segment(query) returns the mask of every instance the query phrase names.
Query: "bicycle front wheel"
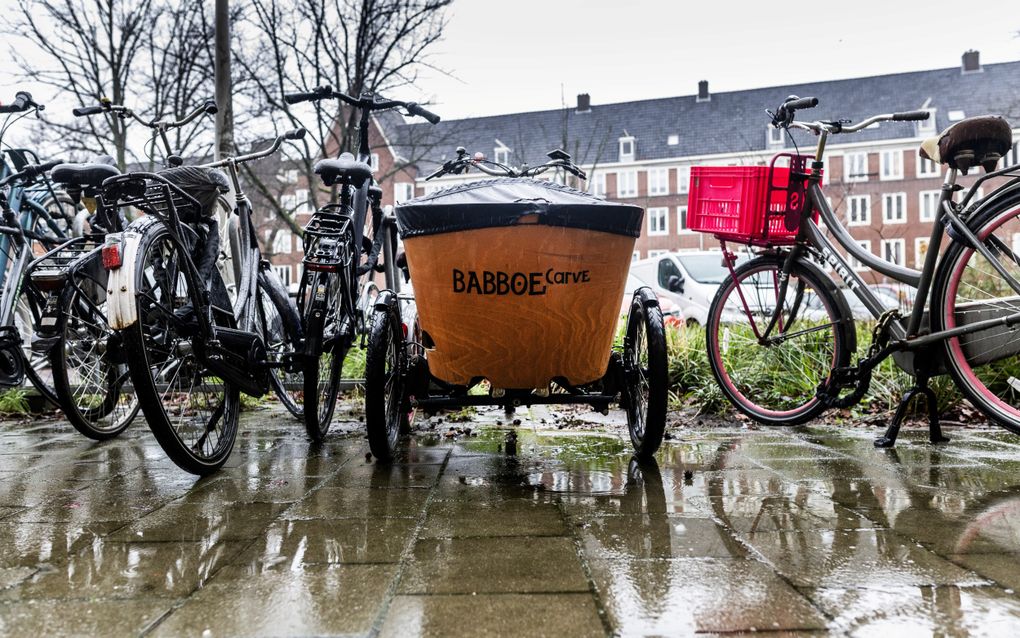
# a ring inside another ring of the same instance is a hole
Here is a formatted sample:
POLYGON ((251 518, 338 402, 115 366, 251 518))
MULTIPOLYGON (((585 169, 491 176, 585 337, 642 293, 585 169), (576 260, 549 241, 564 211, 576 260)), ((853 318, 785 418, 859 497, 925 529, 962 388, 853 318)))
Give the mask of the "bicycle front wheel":
POLYGON ((330 426, 338 397, 343 363, 350 345, 350 341, 338 302, 339 277, 335 273, 315 272, 305 274, 310 278, 302 288, 305 292, 304 311, 305 356, 303 369, 304 399, 303 409, 306 430, 311 440, 322 441, 330 426))
MULTIPOLYGON (((218 469, 228 458, 236 437, 240 404, 238 388, 210 373, 199 356, 203 343, 194 313, 199 291, 192 290, 180 266, 186 258, 162 225, 152 224, 147 230, 138 251, 136 278, 136 297, 138 320, 123 332, 132 380, 148 425, 165 453, 181 468, 194 474, 207 475, 218 469)), ((232 322, 224 312, 214 312, 214 320, 220 325, 229 326, 232 322)), ((211 276, 222 286, 217 270, 211 276)))
POLYGON ((706 340, 711 370, 725 396, 740 412, 765 425, 784 426, 807 422, 826 408, 817 396, 817 388, 829 378, 833 368, 847 366, 854 346, 853 326, 845 302, 832 282, 813 266, 798 262, 790 274, 786 291, 780 291, 784 256, 763 256, 741 265, 721 285, 709 309, 706 328, 706 340), (773 321, 777 306, 780 311, 773 321))
POLYGON ((263 338, 271 365, 270 381, 274 392, 286 408, 294 417, 302 418, 301 394, 304 389, 299 363, 295 358, 302 336, 300 321, 296 311, 280 281, 269 271, 262 271, 258 279, 257 322, 256 329, 263 338))
MULTIPOLYGON (((982 320, 1003 319, 1020 313, 1020 294, 1013 287, 1020 279, 1020 198, 1014 198, 976 217, 970 227, 994 261, 990 260, 973 248, 957 242, 952 243, 945 253, 933 287, 932 322, 936 331, 957 329, 982 320)), ((998 424, 1015 433, 1020 432, 1020 324, 990 326, 989 328, 944 340, 945 364, 956 384, 971 403, 998 424)))

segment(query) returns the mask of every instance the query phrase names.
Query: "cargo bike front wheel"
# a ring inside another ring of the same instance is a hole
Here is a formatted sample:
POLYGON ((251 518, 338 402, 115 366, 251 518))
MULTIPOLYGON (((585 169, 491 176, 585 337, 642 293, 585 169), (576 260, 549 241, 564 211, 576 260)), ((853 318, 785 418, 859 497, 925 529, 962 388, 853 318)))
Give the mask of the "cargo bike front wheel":
POLYGON ((365 418, 371 453, 380 460, 387 461, 393 458, 402 430, 407 429, 409 417, 404 405, 405 373, 407 364, 403 328, 396 300, 388 296, 393 293, 384 292, 371 315, 365 374, 365 418))
POLYGON ((654 292, 649 287, 641 287, 634 293, 626 326, 623 363, 624 387, 621 400, 626 411, 630 436, 637 455, 643 458, 651 457, 658 449, 664 436, 668 397, 668 360, 663 316, 654 292))

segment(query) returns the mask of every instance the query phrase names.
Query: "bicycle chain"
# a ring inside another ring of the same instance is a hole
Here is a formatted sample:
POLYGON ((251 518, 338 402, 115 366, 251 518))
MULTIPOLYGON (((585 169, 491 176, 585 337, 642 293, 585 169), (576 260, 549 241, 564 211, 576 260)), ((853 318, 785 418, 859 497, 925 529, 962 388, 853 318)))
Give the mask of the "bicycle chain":
POLYGON ((872 339, 865 357, 859 360, 857 365, 846 368, 835 368, 829 378, 819 386, 817 393, 819 400, 828 408, 845 409, 857 404, 869 390, 876 358, 889 342, 889 325, 901 315, 897 309, 891 309, 882 314, 872 331, 872 339), (851 393, 843 397, 838 396, 841 389, 855 387, 851 393))

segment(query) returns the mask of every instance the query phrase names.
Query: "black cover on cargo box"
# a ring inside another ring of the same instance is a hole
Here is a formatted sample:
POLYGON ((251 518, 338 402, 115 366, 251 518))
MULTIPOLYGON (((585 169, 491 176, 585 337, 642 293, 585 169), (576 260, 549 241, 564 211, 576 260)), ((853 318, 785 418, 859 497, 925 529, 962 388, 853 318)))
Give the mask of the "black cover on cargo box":
POLYGON ((515 225, 522 216, 536 215, 539 224, 599 231, 633 237, 639 237, 644 211, 638 206, 609 202, 572 188, 543 180, 509 177, 478 181, 450 187, 406 202, 396 207, 396 214, 400 236, 405 238, 483 228, 515 225))

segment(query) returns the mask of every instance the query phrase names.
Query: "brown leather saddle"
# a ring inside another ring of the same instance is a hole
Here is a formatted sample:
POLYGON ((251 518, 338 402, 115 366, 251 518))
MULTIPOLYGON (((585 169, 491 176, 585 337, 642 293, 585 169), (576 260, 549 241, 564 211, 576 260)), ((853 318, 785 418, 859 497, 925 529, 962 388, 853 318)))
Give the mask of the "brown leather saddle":
POLYGON ((1000 116, 987 115, 967 118, 956 123, 938 135, 924 141, 919 150, 919 156, 961 171, 965 176, 971 167, 980 166, 987 172, 994 171, 999 160, 1012 148, 1012 130, 1008 122, 1000 116))

